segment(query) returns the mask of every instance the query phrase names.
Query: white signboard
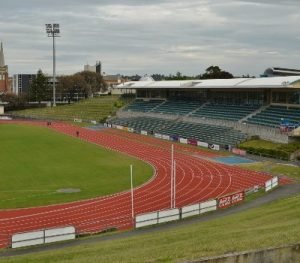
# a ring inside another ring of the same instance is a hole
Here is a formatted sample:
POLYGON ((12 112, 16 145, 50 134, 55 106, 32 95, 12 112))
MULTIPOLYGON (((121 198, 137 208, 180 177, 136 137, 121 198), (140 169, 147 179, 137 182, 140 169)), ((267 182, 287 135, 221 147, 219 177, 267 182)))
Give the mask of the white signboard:
POLYGON ((208 148, 208 143, 199 141, 197 142, 197 146, 208 148))
POLYGON ((180 138, 179 137, 179 142, 185 144, 187 144, 188 141, 186 140, 188 139, 180 138))

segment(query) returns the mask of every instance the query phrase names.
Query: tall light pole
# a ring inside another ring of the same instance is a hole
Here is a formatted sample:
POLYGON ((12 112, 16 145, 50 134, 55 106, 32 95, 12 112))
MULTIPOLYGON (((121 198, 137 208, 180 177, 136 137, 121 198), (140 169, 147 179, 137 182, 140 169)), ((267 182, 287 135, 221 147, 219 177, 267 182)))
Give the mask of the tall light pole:
POLYGON ((53 41, 53 107, 57 106, 56 105, 56 91, 55 87, 56 81, 56 67, 55 50, 55 37, 59 37, 60 32, 59 25, 60 24, 45 24, 46 26, 46 32, 48 35, 48 37, 52 37, 53 41))

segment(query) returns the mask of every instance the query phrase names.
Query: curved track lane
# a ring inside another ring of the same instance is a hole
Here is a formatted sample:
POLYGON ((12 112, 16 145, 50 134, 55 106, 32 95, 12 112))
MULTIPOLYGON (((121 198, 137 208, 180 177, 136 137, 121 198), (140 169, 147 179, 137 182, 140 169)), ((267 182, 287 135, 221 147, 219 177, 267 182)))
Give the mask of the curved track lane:
MULTIPOLYGON (((133 227, 133 220, 131 216, 131 195, 129 190, 113 195, 64 204, 22 209, 4 210, 0 211, 0 247, 6 247, 10 245, 11 235, 15 233, 61 226, 74 225, 78 234, 97 232, 111 228, 128 229, 133 227)), ((80 139, 116 151, 138 158, 152 165, 155 170, 155 175, 150 181, 134 190, 134 208, 136 214, 165 209, 170 207, 170 144, 162 141, 133 134, 125 134, 109 130, 95 131, 76 127, 68 124, 55 122, 48 127, 60 133, 76 137, 76 131, 80 130, 80 139)), ((192 149, 180 145, 176 146, 175 157, 177 165, 176 180, 176 206, 180 207, 251 187, 255 185, 263 185, 270 177, 269 175, 209 161, 191 156, 195 153, 204 157, 210 157, 215 154, 196 149, 192 149)), ((46 122, 30 122, 24 121, 19 123, 33 125, 46 126, 46 122)))

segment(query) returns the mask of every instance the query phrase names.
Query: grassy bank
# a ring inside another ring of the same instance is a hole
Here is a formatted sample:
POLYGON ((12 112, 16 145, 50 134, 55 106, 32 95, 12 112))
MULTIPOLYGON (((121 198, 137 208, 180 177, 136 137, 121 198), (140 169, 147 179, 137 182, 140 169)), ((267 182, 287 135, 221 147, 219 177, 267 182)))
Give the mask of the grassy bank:
POLYGON ((251 140, 241 143, 239 146, 239 148, 243 149, 250 153, 267 157, 269 157, 286 160, 290 159, 290 155, 295 152, 295 151, 300 150, 300 143, 292 143, 286 144, 276 143, 268 141, 262 140, 251 140))
POLYGON ((59 105, 56 107, 50 107, 29 109, 9 112, 10 113, 17 116, 27 117, 34 118, 51 119, 58 120, 72 120, 75 118, 82 119, 88 121, 94 120, 99 121, 103 120, 109 116, 114 115, 117 110, 127 102, 121 99, 117 96, 106 96, 104 97, 94 98, 83 100, 77 103, 65 105, 59 105))
POLYGON ((261 162, 259 163, 249 164, 245 164, 239 165, 242 167, 253 170, 260 171, 269 172, 273 174, 273 175, 286 176, 298 181, 300 181, 300 167, 292 165, 282 164, 270 162, 261 162))
POLYGON ((225 253, 275 246, 290 243, 299 242, 300 238, 300 226, 299 222, 300 206, 298 205, 300 201, 300 195, 283 200, 277 201, 259 208, 254 209, 235 215, 228 216, 220 219, 213 220, 209 222, 195 224, 161 232, 157 232, 136 237, 79 246, 67 249, 11 258, 2 261, 19 263, 28 262, 61 262, 65 263, 78 262, 90 263, 97 262, 176 262, 180 260, 189 260, 212 255, 221 255, 225 253))

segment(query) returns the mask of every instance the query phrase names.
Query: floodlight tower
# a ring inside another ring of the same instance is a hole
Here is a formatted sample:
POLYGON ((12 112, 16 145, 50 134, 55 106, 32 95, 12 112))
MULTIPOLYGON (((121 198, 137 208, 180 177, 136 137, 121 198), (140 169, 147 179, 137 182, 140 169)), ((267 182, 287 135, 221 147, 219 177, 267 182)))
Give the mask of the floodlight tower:
POLYGON ((60 24, 45 24, 46 26, 46 32, 48 35, 48 37, 52 37, 53 41, 53 107, 57 106, 56 105, 56 91, 55 87, 56 81, 56 67, 55 50, 55 37, 59 37, 60 32, 59 25, 60 24))

